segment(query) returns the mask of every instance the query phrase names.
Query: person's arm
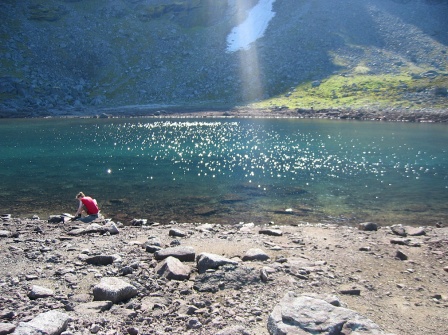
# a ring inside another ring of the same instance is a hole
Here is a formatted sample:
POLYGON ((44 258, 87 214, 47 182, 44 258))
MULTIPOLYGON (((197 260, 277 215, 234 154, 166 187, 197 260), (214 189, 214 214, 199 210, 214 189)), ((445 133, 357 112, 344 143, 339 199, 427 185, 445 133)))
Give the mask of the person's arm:
POLYGON ((79 207, 75 215, 76 218, 78 216, 81 215, 82 211, 83 204, 81 200, 79 200, 79 207))

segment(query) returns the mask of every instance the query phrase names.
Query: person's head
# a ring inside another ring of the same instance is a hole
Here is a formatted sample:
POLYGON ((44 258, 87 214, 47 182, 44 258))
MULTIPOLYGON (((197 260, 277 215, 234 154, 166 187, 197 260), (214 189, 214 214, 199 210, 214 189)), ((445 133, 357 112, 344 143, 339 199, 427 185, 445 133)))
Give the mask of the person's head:
POLYGON ((85 197, 85 196, 83 192, 79 192, 76 197, 76 199, 79 199, 85 197))

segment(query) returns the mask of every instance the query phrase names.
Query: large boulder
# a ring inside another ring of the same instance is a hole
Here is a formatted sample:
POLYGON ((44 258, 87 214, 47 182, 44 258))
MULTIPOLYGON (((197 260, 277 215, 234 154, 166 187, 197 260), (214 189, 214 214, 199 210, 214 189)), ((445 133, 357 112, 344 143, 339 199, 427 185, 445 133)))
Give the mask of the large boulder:
POLYGON ((185 280, 189 278, 191 271, 190 267, 184 264, 178 259, 170 256, 165 259, 156 266, 155 271, 157 274, 168 279, 177 280, 185 280))
POLYGON ((202 253, 196 257, 198 271, 199 273, 203 273, 209 269, 217 269, 221 266, 228 264, 238 265, 238 262, 222 256, 214 254, 208 253, 202 253))
POLYGON ((153 257, 157 260, 162 260, 170 256, 174 257, 180 260, 181 261, 194 261, 195 259, 195 251, 193 247, 187 246, 176 246, 178 247, 173 247, 160 250, 155 252, 153 257))
POLYGON ((303 295, 297 295, 293 292, 288 292, 279 303, 274 308, 268 319, 268 330, 270 335, 308 335, 306 334, 319 335, 347 334, 380 335, 388 335, 379 326, 369 319, 352 310, 335 306, 323 300, 303 295))
POLYGON ((106 277, 102 278, 100 283, 96 285, 93 289, 94 301, 111 301, 115 303, 127 300, 137 295, 137 289, 132 285, 118 278, 112 277, 106 277))
POLYGON ((253 249, 249 249, 243 257, 242 260, 245 261, 265 261, 269 259, 269 256, 262 250, 258 248, 251 248, 253 249))

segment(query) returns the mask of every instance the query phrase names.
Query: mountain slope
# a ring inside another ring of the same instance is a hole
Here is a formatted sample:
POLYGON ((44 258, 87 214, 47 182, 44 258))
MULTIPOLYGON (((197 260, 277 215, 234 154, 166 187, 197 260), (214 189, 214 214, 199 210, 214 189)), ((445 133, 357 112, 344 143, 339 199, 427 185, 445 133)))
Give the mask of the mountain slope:
POLYGON ((87 114, 100 108, 142 105, 152 107, 182 106, 194 108, 228 108, 257 101, 254 107, 271 107, 283 105, 292 108, 378 108, 445 109, 448 105, 448 0, 273 0, 273 16, 263 36, 255 41, 248 50, 228 51, 227 38, 232 29, 245 20, 258 1, 214 0, 111 0, 106 2, 82 0, 14 1, 9 0, 0 2, 0 116, 30 116, 54 114, 87 114))

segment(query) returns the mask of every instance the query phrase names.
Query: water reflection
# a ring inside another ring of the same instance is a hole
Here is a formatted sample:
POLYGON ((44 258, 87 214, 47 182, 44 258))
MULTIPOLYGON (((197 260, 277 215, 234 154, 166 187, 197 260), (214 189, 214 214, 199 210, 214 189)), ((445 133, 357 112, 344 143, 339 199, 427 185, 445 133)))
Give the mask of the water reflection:
POLYGON ((3 211, 24 214, 40 212, 45 214, 70 211, 74 196, 80 189, 96 196, 106 215, 124 220, 140 217, 155 221, 185 221, 235 223, 241 221, 291 223, 328 220, 346 222, 365 220, 393 223, 432 223, 447 219, 448 182, 446 149, 439 143, 446 143, 447 135, 444 126, 337 122, 305 120, 204 120, 200 119, 164 120, 133 119, 123 120, 57 120, 11 121, 1 125, 1 138, 4 145, 0 150, 0 204, 3 211))

